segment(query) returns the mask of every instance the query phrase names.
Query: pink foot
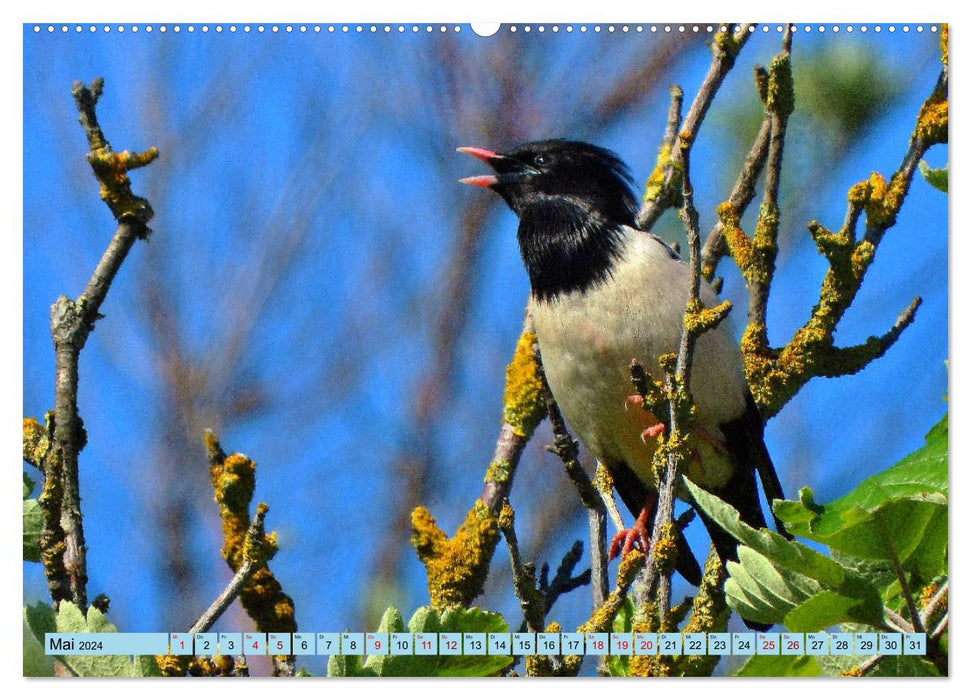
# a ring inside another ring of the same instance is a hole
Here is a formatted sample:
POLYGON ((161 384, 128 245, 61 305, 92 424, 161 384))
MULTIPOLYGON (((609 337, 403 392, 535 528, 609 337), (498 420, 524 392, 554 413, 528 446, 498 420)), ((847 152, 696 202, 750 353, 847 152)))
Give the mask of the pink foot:
POLYGON ((646 554, 649 550, 650 542, 650 533, 648 527, 656 504, 657 494, 650 494, 637 519, 631 528, 619 531, 612 539, 608 553, 608 559, 612 561, 619 553, 622 559, 634 548, 638 548, 646 554))
POLYGON ((651 426, 644 430, 641 436, 642 440, 646 442, 648 438, 655 440, 664 432, 666 426, 662 423, 658 423, 652 426, 651 426))

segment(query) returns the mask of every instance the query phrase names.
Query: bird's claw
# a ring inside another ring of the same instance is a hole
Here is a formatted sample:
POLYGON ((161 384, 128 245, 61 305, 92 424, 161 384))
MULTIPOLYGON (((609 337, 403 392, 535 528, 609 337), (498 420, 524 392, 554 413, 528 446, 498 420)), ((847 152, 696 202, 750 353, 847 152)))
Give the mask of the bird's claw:
POLYGON ((608 560, 612 560, 619 554, 622 560, 632 549, 639 549, 646 554, 649 550, 650 536, 645 526, 639 520, 630 528, 621 530, 616 533, 612 539, 608 553, 608 560))
POLYGON ((641 435, 641 439, 646 443, 648 439, 655 440, 664 432, 666 426, 662 423, 658 423, 651 426, 644 430, 641 435))

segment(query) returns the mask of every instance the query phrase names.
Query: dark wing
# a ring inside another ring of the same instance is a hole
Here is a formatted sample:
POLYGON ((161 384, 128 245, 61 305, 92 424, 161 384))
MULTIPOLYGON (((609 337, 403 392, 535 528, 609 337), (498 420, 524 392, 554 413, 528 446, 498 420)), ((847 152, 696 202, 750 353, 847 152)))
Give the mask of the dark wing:
MULTIPOLYGON (((633 515, 637 517, 643 508, 650 492, 637 475, 629 468, 625 462, 621 461, 605 465, 613 481, 614 487, 624 503, 633 515)), ((702 570, 683 535, 679 531, 677 544, 678 558, 676 569, 689 583, 695 586, 699 586, 702 578, 702 570)))

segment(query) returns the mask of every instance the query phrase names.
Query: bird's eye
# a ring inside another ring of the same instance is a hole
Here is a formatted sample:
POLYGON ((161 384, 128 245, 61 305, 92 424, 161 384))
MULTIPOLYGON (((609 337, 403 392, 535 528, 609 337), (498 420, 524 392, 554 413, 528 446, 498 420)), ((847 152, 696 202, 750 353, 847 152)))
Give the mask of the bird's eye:
POLYGON ((543 166, 549 164, 551 160, 550 156, 544 154, 540 154, 534 157, 534 164, 538 166, 543 166))

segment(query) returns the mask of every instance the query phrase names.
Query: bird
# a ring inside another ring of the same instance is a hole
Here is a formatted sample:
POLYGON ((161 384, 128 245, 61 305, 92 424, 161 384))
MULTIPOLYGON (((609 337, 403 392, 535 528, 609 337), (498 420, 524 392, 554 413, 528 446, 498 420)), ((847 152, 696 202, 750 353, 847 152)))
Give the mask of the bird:
MULTIPOLYGON (((631 362, 636 359, 655 377, 662 377, 658 357, 678 350, 691 277, 690 265, 659 237, 636 226, 637 201, 629 168, 614 152, 589 143, 560 139, 532 141, 501 153, 477 146, 456 149, 486 163, 493 172, 459 180, 498 193, 519 219, 517 240, 530 285, 528 308, 533 321, 548 386, 564 417, 586 449, 606 468, 622 501, 637 518, 634 526, 614 537, 612 555, 622 541, 624 553, 633 546, 647 551, 658 487, 651 461, 663 426, 647 409, 631 410, 631 362)), ((689 384, 697 415, 688 442, 690 457, 681 470, 690 480, 733 506, 748 526, 766 528, 754 474, 771 474, 781 498, 781 487, 764 440, 764 425, 744 376, 741 351, 727 322, 697 337, 689 384)), ((721 561, 737 560, 737 541, 697 507, 721 561)), ((695 586, 702 577, 696 559, 679 555, 678 571, 695 586)), ((706 308, 720 303, 714 290, 703 279, 699 296, 706 308)), ((690 502, 690 494, 683 488, 677 496, 690 502)), ((765 625, 745 620, 751 628, 766 629, 765 625)))

